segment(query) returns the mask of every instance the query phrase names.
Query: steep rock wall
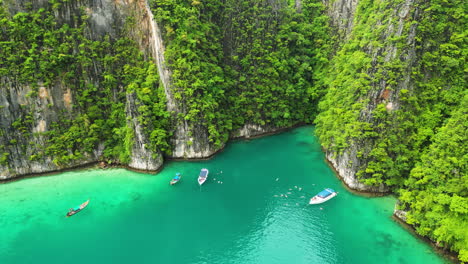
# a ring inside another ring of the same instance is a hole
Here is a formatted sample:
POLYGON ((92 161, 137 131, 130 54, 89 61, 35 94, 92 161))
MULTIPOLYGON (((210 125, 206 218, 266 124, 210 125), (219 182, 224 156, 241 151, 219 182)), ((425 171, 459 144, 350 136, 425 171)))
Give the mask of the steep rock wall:
POLYGON ((378 186, 370 186, 360 182, 356 175, 361 161, 357 156, 358 149, 364 147, 359 145, 353 145, 347 149, 344 153, 340 155, 336 155, 336 153, 328 151, 326 153, 326 157, 338 174, 338 175, 348 187, 354 190, 365 192, 384 193, 389 192, 389 188, 382 184, 378 186))
POLYGON ((256 137, 281 131, 288 128, 289 127, 277 127, 265 125, 246 123, 245 125, 238 129, 233 131, 231 134, 231 138, 247 138, 256 137))
MULTIPOLYGON (((0 145, 4 145, 3 152, 8 153, 8 166, 4 166, 0 165, 0 179, 6 179, 20 175, 45 172, 58 170, 64 168, 58 164, 54 163, 51 157, 46 157, 32 160, 29 158, 33 156, 47 144, 48 138, 44 133, 46 133, 50 124, 60 118, 58 114, 60 112, 66 116, 73 117, 72 99, 70 97, 70 91, 62 84, 58 82, 47 87, 39 85, 40 92, 37 98, 29 96, 32 91, 32 87, 19 84, 13 80, 6 78, 1 78, 0 83, 2 87, 2 92, 0 96, 0 103, 3 107, 0 110, 1 121, 0 124, 4 131, 0 136, 0 145), (36 135, 31 137, 25 137, 18 133, 17 129, 27 133, 36 135)), ((82 158, 71 161, 66 167, 72 167, 77 166, 95 161, 102 153, 102 147, 91 153, 86 153, 82 158)))
POLYGON ((189 124, 189 121, 179 118, 186 115, 186 107, 179 101, 174 98, 174 90, 178 89, 174 85, 171 79, 172 73, 164 54, 166 50, 162 35, 161 28, 154 16, 149 5, 149 0, 139 1, 138 15, 139 21, 138 27, 143 26, 144 30, 140 36, 135 36, 135 39, 140 40, 141 48, 146 49, 147 53, 157 66, 160 82, 164 89, 166 98, 167 111, 171 113, 172 117, 173 135, 171 139, 171 151, 167 156, 171 158, 205 158, 214 154, 220 148, 214 148, 208 139, 208 134, 205 127, 195 124, 189 124))
POLYGON ((339 39, 342 40, 346 39, 351 32, 353 27, 353 22, 355 18, 354 16, 359 0, 323 0, 324 3, 327 7, 327 13, 330 18, 331 25, 339 39))
POLYGON ((134 93, 127 93, 126 100, 127 98, 126 107, 127 125, 132 129, 134 138, 134 142, 132 148, 130 160, 128 166, 135 169, 155 171, 161 167, 163 162, 162 154, 158 152, 156 153, 151 151, 146 147, 149 143, 148 140, 138 119, 138 117, 142 115, 138 111, 137 105, 139 104, 134 93))
MULTIPOLYGON (((399 194, 399 205, 394 212, 395 216, 411 225, 417 233, 429 238, 438 247, 458 253, 460 261, 467 261, 466 210, 461 204, 466 204, 467 195, 465 158, 467 137, 466 130, 466 106, 466 75, 463 71, 466 59, 466 41, 463 37, 467 28, 463 1, 416 0, 412 1, 376 1, 360 0, 356 3, 352 25, 342 26, 349 31, 337 29, 341 41, 330 63, 329 79, 324 80, 329 89, 320 106, 321 113, 317 117, 317 133, 327 153, 327 157, 343 179, 350 187, 358 190, 383 192, 390 190, 399 194)), ((352 6, 353 1, 340 1, 346 6, 352 6)), ((340 13, 341 10, 329 10, 328 14, 340 13)), ((333 21, 341 19, 334 16, 333 21)))
POLYGON ((171 138, 171 143, 172 149, 168 157, 173 158, 205 158, 210 156, 223 147, 221 146, 215 147, 209 139, 207 128, 198 121, 194 121, 185 119, 187 112, 186 102, 183 98, 175 99, 174 93, 181 93, 181 88, 174 85, 171 79, 172 73, 165 57, 165 46, 161 30, 161 26, 156 20, 147 2, 144 8, 146 11, 150 25, 150 41, 149 45, 151 48, 153 59, 158 67, 159 77, 164 88, 167 102, 167 110, 171 113, 172 117, 173 134, 171 138))
MULTIPOLYGON (((29 85, 17 82, 14 78, 2 77, 0 81, 0 124, 3 131, 0 135, 0 151, 4 160, 0 165, 0 179, 6 179, 20 175, 53 171, 94 162, 100 159, 104 148, 103 144, 98 144, 95 150, 85 153, 80 157, 71 159, 65 163, 54 160, 51 156, 44 153, 44 147, 50 139, 51 125, 55 122, 65 119, 74 120, 83 110, 77 103, 76 96, 80 96, 71 87, 69 83, 60 77, 56 78, 52 83, 43 84, 41 80, 29 85), (22 134, 16 132, 21 128, 22 134)), ((148 43, 150 42, 146 36, 151 36, 151 22, 145 8, 147 1, 118 1, 104 0, 96 1, 64 1, 54 12, 58 24, 66 24, 77 28, 82 9, 88 17, 88 22, 84 33, 88 38, 99 40, 107 36, 113 39, 118 39, 123 34, 133 38, 148 56, 153 56, 154 51, 148 43), (134 24, 126 23, 128 18, 135 19, 134 24), (135 24, 142 25, 135 28, 135 24)), ((134 143, 129 166, 137 169, 148 170, 157 170, 163 161, 160 153, 151 153, 144 147, 148 140, 140 125, 131 114, 137 107, 130 100, 127 104, 127 109, 131 120, 130 124, 135 132, 134 143), (150 158, 157 155, 156 159, 150 158)), ((21 1, 7 1, 6 8, 11 15, 21 12, 26 12, 48 7, 48 1, 44 0, 32 1, 21 1)), ((94 64, 93 70, 86 74, 84 82, 99 87, 101 82, 104 69, 98 65, 94 64)), ((69 155, 73 156, 73 150, 69 150, 69 155)), ((117 98, 110 98, 111 102, 117 98)), ((121 89, 115 86, 115 90, 121 89)))
MULTIPOLYGON (((238 49, 246 41, 239 41, 243 30, 249 22, 244 17, 235 22, 236 12, 249 12, 252 7, 236 1, 230 1, 225 4, 214 3, 207 5, 201 5, 196 2, 192 4, 175 2, 168 4, 153 1, 152 7, 156 17, 153 27, 156 59, 162 80, 168 71, 170 76, 165 86, 168 103, 168 109, 173 115, 173 135, 171 140, 172 152, 168 157, 177 158, 201 158, 210 156, 222 148, 232 131, 232 118, 228 113, 233 104, 225 99, 231 96, 228 91, 232 91, 232 99, 242 93, 236 83, 225 79, 229 70, 223 64, 231 60, 230 58, 238 55, 234 50, 238 49), (231 27, 236 23, 241 27, 231 27), (212 13, 216 13, 218 17, 213 17, 212 13), (164 58, 165 52, 168 57, 164 58)), ((286 1, 269 0, 254 4, 270 12, 272 16, 260 20, 268 20, 273 17, 280 21, 280 10, 288 6, 286 1)), ((296 8, 300 10, 300 1, 296 1, 296 8)), ((244 124, 235 124, 235 129, 244 124)), ((245 120, 245 123, 252 122, 252 120, 245 120)))
MULTIPOLYGON (((400 105, 399 96, 402 90, 411 91, 413 87, 410 70, 417 60, 415 48, 415 39, 416 23, 408 26, 408 19, 417 21, 419 9, 413 0, 408 0, 398 3, 380 7, 370 2, 346 1, 335 1, 329 5, 329 13, 332 19, 332 23, 339 31, 339 36, 343 39, 342 48, 337 53, 335 60, 353 53, 355 55, 349 55, 349 61, 362 56, 363 72, 358 74, 363 78, 354 92, 357 96, 351 102, 355 103, 354 109, 347 113, 356 117, 362 125, 377 128, 382 120, 376 117, 376 112, 384 110, 388 113, 398 110, 400 105), (373 8, 385 15, 377 16, 368 22, 369 8, 373 8), (364 46, 357 48, 348 44, 356 41, 356 39, 361 39, 364 46), (368 40, 373 37, 378 40, 379 44, 374 44, 368 40), (402 66, 395 70, 392 65, 397 64, 402 66), (362 31, 367 31, 370 36, 363 36, 362 31), (376 109, 380 106, 385 106, 383 108, 376 109), (394 75, 389 78, 389 73, 394 75)), ((349 187, 360 191, 383 192, 388 192, 389 188, 384 184, 365 184, 359 179, 358 172, 368 165, 369 161, 368 157, 373 150, 376 138, 361 136, 354 139, 348 137, 346 142, 341 143, 345 147, 335 148, 336 142, 325 148, 327 158, 349 187)), ((332 88, 327 96, 340 100, 345 100, 338 90, 332 88)), ((335 131, 342 130, 345 125, 344 113, 337 117, 343 121, 343 128, 335 128, 335 131)), ((329 106, 323 107, 324 112, 337 110, 332 110, 334 102, 329 106)), ((337 73, 345 78, 353 73, 337 73)), ((345 84, 338 81, 336 85, 357 85, 351 83, 345 84)), ((347 71, 354 66, 350 63, 343 72, 347 71)), ((323 124, 319 115, 319 127, 323 124)), ((358 128, 357 133, 362 133, 362 128, 358 128)))
MULTIPOLYGON (((108 77, 107 67, 93 60, 88 67, 75 72, 76 76, 83 75, 81 84, 70 84, 69 80, 59 75, 52 80, 44 81, 39 78, 31 84, 16 82, 6 77, 2 79, 2 89, 9 92, 2 93, 0 113, 3 117, 1 123, 3 131, 0 136, 0 166, 2 178, 8 178, 31 173, 38 173, 58 170, 96 161, 102 158, 104 152, 108 151, 105 142, 97 144, 93 150, 89 149, 82 153, 79 142, 69 146, 68 151, 57 154, 55 150, 45 149, 53 136, 58 144, 63 136, 65 141, 72 133, 65 135, 51 135, 57 132, 50 126, 65 121, 70 124, 77 118, 84 118, 83 122, 87 122, 87 109, 76 99, 90 93, 101 93, 103 82, 112 82, 112 76, 108 77), (90 87, 89 91, 76 91, 76 85, 90 87), (66 159, 55 159, 54 155, 66 156, 66 159), (15 135, 15 131, 22 130, 21 135, 15 135), (19 104, 15 98, 23 98, 19 104)), ((85 13, 87 17, 84 32, 87 38, 98 41, 107 38, 110 42, 118 40, 124 35, 133 39, 144 53, 146 58, 155 62, 161 84, 165 92, 167 110, 172 116, 172 137, 170 141, 171 150, 168 156, 174 158, 207 158, 222 148, 229 135, 247 137, 273 132, 297 122, 287 122, 281 125, 264 125, 254 124, 247 118, 244 124, 236 124, 236 131, 225 131, 224 139, 215 143, 212 126, 208 131, 208 126, 203 120, 212 116, 205 116, 200 119, 187 118, 191 113, 184 98, 175 99, 175 94, 185 92, 172 83, 171 70, 165 57, 165 48, 161 32, 161 27, 154 18, 147 1, 140 0, 118 1, 105 0, 99 1, 88 0, 84 1, 65 1, 52 10, 58 24, 67 24, 71 27, 79 27, 85 13)), ((118 94, 125 88, 115 85, 111 90, 109 100, 113 105, 123 102, 125 115, 128 120, 127 125, 134 133, 132 147, 125 146, 120 149, 129 148, 129 166, 137 169, 154 170, 160 166, 162 154, 152 146, 151 151, 148 147, 150 140, 138 117, 141 105, 133 94, 120 99, 118 94)), ((30 12, 49 7, 49 1, 45 0, 27 1, 9 1, 5 6, 11 15, 21 12, 30 12)), ((275 1, 264 1, 269 7, 263 6, 279 20, 280 11, 288 6, 286 1, 275 1)), ((229 102, 216 102, 220 108, 217 112, 222 112, 229 102)), ((294 6, 299 13, 302 7, 301 1, 296 1, 294 6)), ((225 116, 216 114, 216 118, 223 120, 225 116)), ((126 159, 115 158, 112 162, 118 162, 126 159)), ((225 127, 233 126, 226 122, 225 127)), ((75 48, 73 52, 81 52, 75 48)))
POLYGON ((172 90, 171 78, 171 73, 169 67, 166 62, 165 55, 164 57, 165 49, 160 28, 160 27, 154 18, 153 14, 151 10, 147 1, 145 1, 144 9, 145 13, 145 18, 144 22, 150 30, 149 29, 148 36, 148 47, 150 47, 151 55, 155 62, 157 66, 160 79, 164 88, 167 100, 167 108, 169 112, 174 112, 178 111, 172 90))

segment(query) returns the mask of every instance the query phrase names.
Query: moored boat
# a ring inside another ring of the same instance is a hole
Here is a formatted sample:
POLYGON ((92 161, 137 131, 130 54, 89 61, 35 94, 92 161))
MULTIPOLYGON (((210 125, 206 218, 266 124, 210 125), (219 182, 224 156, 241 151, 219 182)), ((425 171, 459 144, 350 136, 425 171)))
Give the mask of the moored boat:
POLYGON ((198 179, 199 186, 200 185, 201 185, 207 180, 209 171, 207 170, 209 169, 203 168, 200 172, 198 179))
POLYGON ((89 199, 80 205, 76 207, 72 208, 70 208, 68 214, 67 212, 66 217, 69 217, 79 212, 85 208, 89 203, 89 199))
POLYGON ((179 182, 181 178, 181 174, 180 173, 176 173, 176 175, 170 182, 171 185, 173 185, 179 182))
POLYGON ((334 190, 330 188, 327 188, 325 189, 310 199, 309 205, 310 204, 320 204, 325 202, 336 196, 338 194, 334 190))

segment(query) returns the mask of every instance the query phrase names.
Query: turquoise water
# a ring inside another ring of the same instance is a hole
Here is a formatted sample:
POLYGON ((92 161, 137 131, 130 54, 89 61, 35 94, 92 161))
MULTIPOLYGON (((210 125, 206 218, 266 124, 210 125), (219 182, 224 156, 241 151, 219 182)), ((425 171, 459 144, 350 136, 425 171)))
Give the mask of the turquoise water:
POLYGON ((0 185, 0 263, 201 263, 259 263, 263 264, 290 263, 447 263, 444 259, 432 251, 430 247, 413 236, 391 219, 395 199, 391 197, 369 198, 354 195, 346 190, 324 161, 324 157, 310 127, 303 127, 282 134, 251 140, 231 143, 211 160, 196 162, 170 161, 158 175, 137 173, 121 169, 73 171, 51 176, 31 178, 0 185), (327 186, 339 191, 338 196, 322 205, 307 205, 309 198, 327 186), (69 218, 64 217, 68 209, 90 198, 90 204, 83 211, 69 218), (200 188, 196 181, 200 168, 210 169, 209 180, 200 188), (169 181, 177 171, 182 173, 182 179, 176 186, 170 186, 169 181))

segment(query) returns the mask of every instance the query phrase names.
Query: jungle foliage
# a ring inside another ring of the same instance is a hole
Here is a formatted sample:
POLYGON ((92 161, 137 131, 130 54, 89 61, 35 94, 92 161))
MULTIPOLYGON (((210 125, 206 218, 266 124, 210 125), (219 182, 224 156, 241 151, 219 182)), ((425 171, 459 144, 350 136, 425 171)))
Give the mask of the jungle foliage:
MULTIPOLYGON (((6 11, 6 5, 0 2, 0 76, 11 83, 30 86, 32 91, 27 97, 34 101, 38 98, 39 86, 50 88, 57 86, 70 88, 70 97, 74 99, 70 111, 61 110, 51 102, 47 107, 59 114, 54 123, 48 125, 46 132, 30 133, 35 124, 34 115, 41 111, 38 105, 33 103, 23 106, 22 115, 10 125, 18 132, 17 137, 29 138, 34 137, 45 137, 47 142, 45 146, 38 146, 37 151, 28 158, 35 161, 49 156, 58 165, 66 165, 75 160, 79 160, 103 146, 105 159, 128 163, 132 144, 132 129, 128 127, 125 113, 130 110, 125 105, 127 93, 135 93, 138 99, 139 121, 151 139, 150 148, 156 153, 160 151, 170 151, 167 140, 168 136, 168 115, 165 109, 165 98, 160 89, 157 71, 152 62, 146 61, 134 42, 127 38, 112 39, 108 36, 95 41, 89 37, 87 18, 83 10, 73 15, 74 25, 57 20, 54 13, 60 11, 65 1, 50 1, 50 5, 46 8, 17 13, 12 16, 6 11)), ((8 156, 2 155, 0 162, 6 166, 8 156)), ((8 87, 0 88, 6 92, 8 87)), ((8 142, 5 144, 14 144, 17 142, 8 142)))
POLYGON ((369 185, 385 184, 401 195, 402 209, 408 210, 408 221, 415 226, 417 232, 432 239, 442 246, 460 253, 460 259, 468 261, 467 197, 468 192, 466 166, 468 137, 466 131, 467 122, 466 87, 467 30, 466 9, 463 1, 417 1, 414 8, 405 10, 404 1, 379 1, 361 0, 357 8, 353 28, 349 38, 341 46, 331 61, 328 77, 323 79, 329 90, 319 106, 320 113, 317 118, 317 134, 326 150, 338 156, 352 148, 358 149, 358 174, 360 180, 369 185), (402 33, 398 35, 395 29, 400 28, 402 33))
MULTIPOLYGON (((74 24, 59 22, 54 14, 70 1, 51 0, 46 8, 28 10, 10 16, 4 2, 0 0, 0 80, 33 87, 28 100, 38 100, 40 87, 68 86, 74 103, 69 110, 49 105, 58 114, 54 123, 48 125, 46 133, 32 133, 40 109, 34 102, 21 107, 11 126, 19 136, 0 143, 0 166, 7 166, 11 155, 8 151, 24 138, 45 137, 46 145, 36 147, 39 151, 28 158, 35 161, 51 157, 56 164, 65 166, 88 155, 97 149, 103 149, 104 158, 124 163, 129 162, 135 134, 127 118, 130 112, 135 113, 150 142, 147 146, 156 155, 171 152, 170 138, 174 123, 185 120, 205 127, 213 144, 221 147, 235 130, 247 124, 278 128, 316 121, 318 137, 326 150, 339 156, 354 146, 357 150, 359 179, 369 185, 385 184, 399 195, 402 209, 407 211, 408 222, 414 225, 418 233, 427 236, 445 248, 459 252, 460 260, 468 262, 467 153, 467 95, 466 91, 467 25, 465 5, 461 0, 418 0, 409 8, 405 1, 359 0, 352 30, 347 39, 333 42, 321 0, 301 0, 301 11, 296 10, 295 1, 237 0, 151 0, 150 4, 157 21, 162 28, 166 52, 165 56, 171 71, 172 89, 179 113, 175 116, 166 111, 166 96, 159 82, 156 66, 142 55, 135 42, 125 37, 94 39, 90 37, 88 18, 83 11, 72 15, 74 24), (137 99, 134 107, 128 103, 128 95, 137 99)), ((0 129, 0 140, 8 132, 0 129)), ((2 93, 9 88, 1 86, 2 93)))
POLYGON ((323 92, 319 85, 321 70, 328 61, 329 41, 327 23, 327 18, 323 13, 323 5, 314 1, 303 1, 302 12, 297 12, 292 2, 280 1, 276 4, 261 0, 237 1, 217 1, 213 0, 201 1, 164 0, 151 2, 158 23, 165 26, 163 31, 166 44, 166 58, 169 62, 174 82, 174 94, 184 109, 183 119, 199 122, 207 127, 211 141, 218 145, 227 141, 230 132, 247 123, 273 127, 286 127, 299 123, 310 123, 317 112, 316 105, 323 92))

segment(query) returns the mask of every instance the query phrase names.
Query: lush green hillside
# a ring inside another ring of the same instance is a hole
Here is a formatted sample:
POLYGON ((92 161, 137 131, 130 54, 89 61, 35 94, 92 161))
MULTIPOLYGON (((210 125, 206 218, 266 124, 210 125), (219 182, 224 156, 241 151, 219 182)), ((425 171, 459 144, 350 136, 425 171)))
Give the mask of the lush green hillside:
POLYGON ((200 122, 208 128, 210 138, 218 144, 224 143, 233 129, 239 128, 246 123, 278 127, 286 127, 299 123, 310 123, 316 114, 316 106, 319 98, 323 91, 317 87, 322 69, 327 61, 328 42, 327 27, 327 19, 323 14, 323 6, 315 1, 304 1, 301 13, 297 13, 292 4, 277 0, 277 5, 258 0, 221 2, 216 0, 198 1, 178 1, 152 1, 152 7, 159 24, 164 26, 164 38, 167 46, 166 58, 169 62, 174 82, 175 96, 185 109, 186 115, 182 117, 187 120, 200 122))
POLYGON ((287 127, 300 123, 311 123, 317 112, 317 103, 324 90, 318 87, 321 70, 327 62, 328 39, 326 18, 323 14, 323 6, 312 1, 304 1, 301 14, 296 12, 292 3, 281 1, 273 4, 262 1, 232 1, 222 4, 217 1, 156 1, 152 3, 155 16, 163 29, 166 51, 165 56, 170 68, 174 99, 182 110, 176 117, 166 112, 166 96, 159 83, 157 70, 153 64, 138 51, 136 43, 128 38, 138 26, 134 17, 129 16, 108 30, 115 34, 103 36, 95 32, 102 30, 88 15, 90 11, 84 4, 57 0, 52 0, 47 4, 32 2, 18 3, 19 13, 14 3, 1 2, 0 9, 2 90, 6 95, 11 87, 23 87, 30 90, 19 112, 11 98, 5 96, 3 109, 8 118, 1 125, 0 159, 3 166, 10 171, 25 165, 13 162, 20 157, 39 162, 51 159, 58 167, 66 167, 82 160, 93 160, 92 153, 98 149, 103 149, 105 159, 127 164, 134 144, 145 145, 156 157, 162 153, 170 154, 172 147, 168 143, 176 122, 170 118, 188 121, 189 126, 200 125, 206 127, 210 140, 217 146, 224 144, 232 132, 246 124, 260 125, 271 129, 287 127), (127 121, 130 112, 138 116, 138 122, 145 127, 145 142, 136 142, 135 133, 127 121), (137 94, 136 106, 130 105, 127 96, 137 94), (9 133, 9 126, 21 133, 9 133))
POLYGON ((317 132, 325 149, 339 155, 347 151, 351 145, 358 147, 357 159, 360 165, 356 173, 360 180, 370 185, 384 184, 401 193, 405 209, 409 210, 409 222, 415 225, 417 232, 431 238, 444 247, 460 252, 462 260, 467 261, 468 232, 466 227, 468 212, 466 208, 468 191, 466 174, 467 142, 466 72, 467 44, 466 32, 467 26, 465 1, 419 1, 402 20, 399 15, 404 12, 403 1, 359 1, 355 17, 353 29, 348 40, 344 42, 330 63, 330 74, 324 79, 329 90, 320 104, 320 113, 317 118, 317 132), (401 35, 393 29, 401 27, 401 35))
POLYGON ((40 160, 49 157, 58 165, 66 165, 73 160, 78 160, 88 153, 92 153, 101 144, 105 145, 104 158, 126 163, 130 154, 129 149, 132 143, 133 131, 126 124, 125 95, 133 93, 137 95, 140 105, 137 110, 140 115, 142 123, 151 139, 151 149, 167 151, 168 123, 165 108, 165 97, 159 88, 157 71, 152 63, 144 60, 135 43, 126 37, 112 39, 108 36, 97 40, 91 40, 84 9, 77 9, 72 16, 75 25, 57 19, 54 13, 64 11, 61 1, 50 1, 50 5, 45 8, 16 13, 12 17, 7 11, 7 5, 0 2, 0 53, 2 84, 0 91, 8 96, 11 92, 8 87, 26 87, 31 90, 26 96, 32 103, 22 103, 21 109, 5 119, 0 131, 0 155, 0 164, 7 165, 11 154, 5 150, 17 146, 26 154, 33 137, 45 137, 44 145, 35 147, 34 153, 27 157, 30 161, 40 160), (62 109, 47 98, 58 96, 54 94, 40 95, 40 87, 44 87, 50 91, 57 87, 63 87, 70 90, 70 109, 62 109), (33 128, 38 120, 45 118, 40 116, 53 115, 53 121, 44 132, 33 133, 33 128), (33 102, 45 97, 50 102, 45 109, 33 102), (11 133, 10 128, 16 132, 11 133))
POLYGON ((468 153, 468 124, 467 120, 468 104, 468 93, 465 94, 460 106, 437 132, 433 139, 428 151, 423 154, 405 182, 405 187, 400 190, 401 207, 408 210, 407 222, 415 226, 418 233, 432 238, 437 241, 439 245, 445 248, 450 248, 456 251, 460 251, 460 259, 468 262, 468 153))
POLYGON ((0 113, 0 171, 14 171, 18 166, 15 161, 22 158, 29 162, 51 161, 65 168, 102 149, 102 159, 128 164, 134 143, 143 146, 159 157, 163 153, 170 154, 175 121, 187 121, 190 126, 201 125, 207 129, 210 141, 221 147, 235 131, 247 124, 276 129, 315 121, 319 138, 325 150, 337 156, 347 153, 357 164, 350 164, 360 181, 372 186, 383 184, 399 195, 409 223, 414 225, 418 233, 429 237, 445 248, 460 252, 460 259, 468 262, 467 153, 467 101, 466 82, 467 34, 466 3, 460 0, 375 1, 359 0, 349 35, 340 39, 332 36, 324 6, 320 0, 302 0, 299 12, 293 0, 208 0, 198 1, 166 0, 150 1, 150 6, 162 31, 166 49, 165 58, 171 72, 172 92, 180 113, 176 116, 166 110, 166 95, 153 62, 139 50, 133 31, 142 25, 130 15, 116 27, 114 35, 96 36, 83 1, 52 0, 41 8, 24 0, 21 13, 9 10, 13 1, 0 1, 0 113), (134 115, 148 142, 137 142, 138 133, 134 129, 134 115))

